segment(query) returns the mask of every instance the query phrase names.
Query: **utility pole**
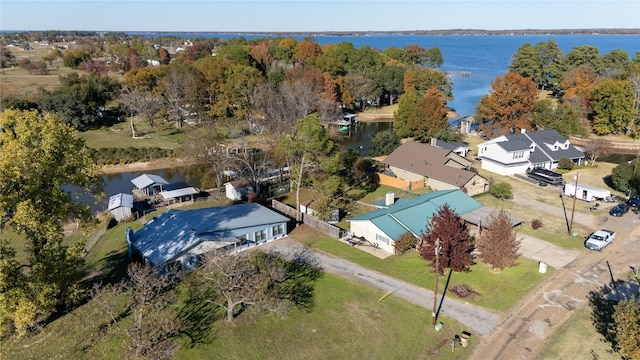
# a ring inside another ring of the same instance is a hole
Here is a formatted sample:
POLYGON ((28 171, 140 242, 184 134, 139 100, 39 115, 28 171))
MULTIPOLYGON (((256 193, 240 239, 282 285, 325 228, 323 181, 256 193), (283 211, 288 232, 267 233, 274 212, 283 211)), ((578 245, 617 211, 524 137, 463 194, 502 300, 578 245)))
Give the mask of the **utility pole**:
POLYGON ((437 308, 437 299, 438 289, 439 267, 439 259, 440 245, 440 241, 437 237, 435 244, 435 249, 434 247, 435 255, 435 278, 434 297, 434 301, 432 315, 432 325, 436 326, 437 314, 436 312, 437 308))
POLYGON ((579 170, 576 174, 575 179, 575 187, 574 192, 573 205, 570 223, 569 230, 569 235, 572 235, 572 226, 574 217, 576 201, 578 188, 578 184, 579 170))

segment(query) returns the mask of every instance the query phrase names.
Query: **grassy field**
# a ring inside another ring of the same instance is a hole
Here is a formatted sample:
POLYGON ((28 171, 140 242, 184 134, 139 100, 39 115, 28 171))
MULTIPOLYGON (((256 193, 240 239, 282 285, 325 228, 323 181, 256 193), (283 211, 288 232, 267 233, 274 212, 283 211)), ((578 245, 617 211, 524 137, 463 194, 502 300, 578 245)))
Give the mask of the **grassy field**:
POLYGON ((107 128, 103 128, 96 130, 91 130, 80 133, 80 136, 85 139, 87 146, 92 148, 129 147, 139 148, 142 147, 157 147, 167 149, 173 149, 178 147, 184 138, 184 133, 173 127, 166 127, 163 129, 153 128, 146 122, 136 122, 136 138, 133 138, 129 126, 129 122, 122 122, 107 128))
POLYGON ((611 350, 611 345, 605 341, 601 334, 596 331, 591 321, 590 313, 591 309, 588 305, 584 304, 573 312, 570 318, 556 330, 555 336, 550 336, 544 347, 536 352, 536 356, 532 358, 536 360, 559 359, 587 359, 610 360, 619 360, 623 358, 619 354, 615 353, 611 350))
MULTIPOLYGON (((484 263, 479 262, 471 268, 470 273, 453 273, 448 284, 450 288, 456 285, 467 285, 481 295, 474 297, 468 297, 461 300, 487 308, 500 311, 507 310, 517 302, 521 297, 539 284, 546 277, 551 275, 553 271, 541 275, 537 270, 537 261, 521 257, 518 261, 518 266, 506 269, 499 273, 492 272, 484 263)), ((410 251, 402 255, 395 255, 382 259, 326 236, 308 227, 299 227, 289 236, 312 248, 345 259, 363 266, 424 288, 432 290, 435 282, 434 276, 427 264, 415 251, 410 251)), ((441 285, 447 282, 447 274, 439 279, 441 285)), ((457 297, 452 293, 447 293, 447 296, 457 297)))

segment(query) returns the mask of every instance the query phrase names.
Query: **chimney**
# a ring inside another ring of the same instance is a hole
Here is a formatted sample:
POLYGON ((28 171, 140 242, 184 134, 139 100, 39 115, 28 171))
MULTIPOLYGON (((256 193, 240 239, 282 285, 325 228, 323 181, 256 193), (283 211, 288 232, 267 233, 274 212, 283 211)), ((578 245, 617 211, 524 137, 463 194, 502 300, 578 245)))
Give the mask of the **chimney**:
POLYGON ((393 205, 395 201, 395 196, 393 192, 387 192, 385 199, 385 205, 388 206, 393 205))
POLYGON ((435 138, 431 138, 430 141, 430 145, 435 147, 436 145, 437 139, 435 138))
POLYGON ((522 134, 526 133, 526 129, 524 128, 521 129, 521 134, 522 134))

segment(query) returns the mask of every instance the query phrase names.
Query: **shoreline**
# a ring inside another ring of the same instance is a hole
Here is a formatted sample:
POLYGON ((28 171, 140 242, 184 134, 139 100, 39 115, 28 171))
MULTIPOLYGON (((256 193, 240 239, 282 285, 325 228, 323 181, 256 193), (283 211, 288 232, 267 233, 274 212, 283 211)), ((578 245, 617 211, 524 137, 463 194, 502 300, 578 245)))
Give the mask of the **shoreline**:
POLYGON ((169 168, 183 166, 187 164, 183 159, 171 158, 164 158, 155 160, 129 163, 127 164, 105 165, 101 166, 101 175, 105 175, 129 172, 140 172, 166 169, 169 168))

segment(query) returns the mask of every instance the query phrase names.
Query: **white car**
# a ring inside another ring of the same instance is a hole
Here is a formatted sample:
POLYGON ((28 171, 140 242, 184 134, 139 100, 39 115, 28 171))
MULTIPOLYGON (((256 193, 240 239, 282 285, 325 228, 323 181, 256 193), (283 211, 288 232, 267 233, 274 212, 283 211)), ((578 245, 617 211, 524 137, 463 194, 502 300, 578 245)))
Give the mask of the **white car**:
POLYGON ((593 233, 586 239, 585 243, 585 247, 590 248, 588 249, 602 251, 602 249, 614 241, 615 236, 615 232, 610 230, 601 229, 593 233))

